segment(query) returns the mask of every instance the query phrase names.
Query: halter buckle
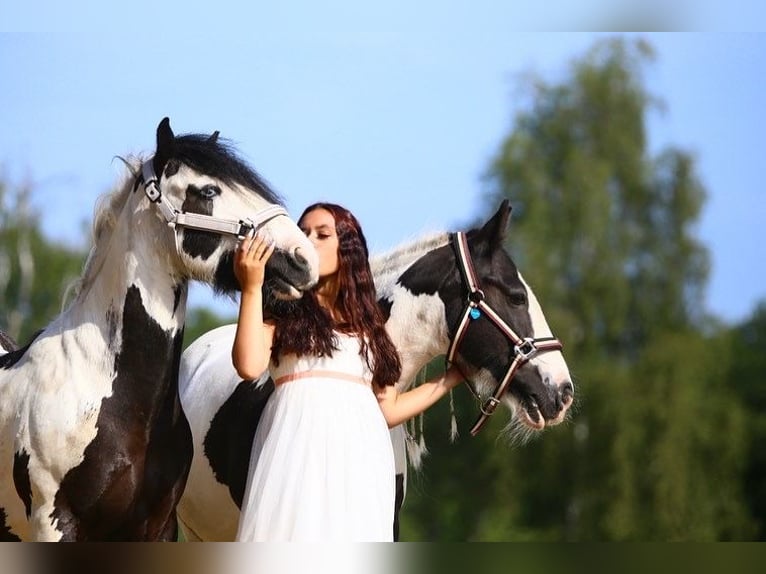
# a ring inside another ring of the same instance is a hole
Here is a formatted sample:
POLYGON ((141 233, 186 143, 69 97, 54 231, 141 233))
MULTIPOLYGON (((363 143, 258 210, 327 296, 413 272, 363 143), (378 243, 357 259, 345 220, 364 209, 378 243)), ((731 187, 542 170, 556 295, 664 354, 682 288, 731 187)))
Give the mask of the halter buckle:
POLYGON ((500 401, 493 396, 487 399, 482 405, 480 409, 483 414, 487 416, 491 416, 494 412, 496 408, 500 401))
POLYGON ((157 185, 156 180, 154 180, 145 185, 145 193, 151 202, 155 203, 160 200, 161 194, 157 185))
POLYGON ((152 160, 146 160, 141 167, 141 173, 144 183, 145 195, 149 198, 151 202, 155 203, 160 200, 161 194, 158 184, 158 179, 154 170, 152 160))
POLYGON ((534 339, 528 337, 524 338, 520 344, 514 346, 514 351, 515 355, 521 358, 521 360, 526 361, 530 360, 537 352, 538 350, 535 344, 534 339))
POLYGON ((237 240, 240 241, 244 240, 245 237, 255 229, 255 225, 251 219, 247 218, 247 219, 239 221, 239 229, 237 232, 237 240))

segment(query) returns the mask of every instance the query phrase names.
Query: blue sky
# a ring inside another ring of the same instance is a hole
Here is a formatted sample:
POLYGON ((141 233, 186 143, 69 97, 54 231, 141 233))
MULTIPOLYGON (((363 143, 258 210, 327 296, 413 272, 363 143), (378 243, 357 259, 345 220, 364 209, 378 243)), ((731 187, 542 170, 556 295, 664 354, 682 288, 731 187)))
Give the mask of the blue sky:
MULTIPOLYGON (((516 4, 497 1, 448 10, 438 3, 391 3, 385 8, 307 9, 291 14, 291 5, 251 8, 228 32, 220 21, 221 9, 209 16, 184 12, 174 21, 169 7, 147 19, 171 24, 139 30, 143 17, 132 15, 129 30, 89 32, 73 33, 89 23, 80 19, 64 33, 0 34, 0 173, 13 183, 32 182, 47 234, 62 241, 81 242, 96 200, 123 172, 113 156, 153 151, 156 124, 167 114, 176 133, 220 131, 285 198, 295 217, 307 203, 325 198, 345 205, 357 214, 376 253, 430 230, 457 228, 474 221, 483 206, 482 174, 513 122, 520 76, 531 71, 553 81, 561 78, 572 59, 582 55, 603 33, 530 33, 514 31, 516 4)), ((745 319, 766 295, 764 256, 766 200, 761 182, 766 116, 760 108, 766 100, 766 36, 739 31, 734 33, 643 34, 657 50, 658 62, 646 72, 647 85, 666 102, 667 111, 649 118, 652 149, 672 145, 693 152, 709 198, 697 230, 714 261, 706 300, 710 311, 729 322, 745 319)), ((220 312, 235 313, 234 303, 214 299, 206 287, 193 289, 192 304, 211 304, 220 312)), ((22 30, 33 12, 29 6, 2 8, 22 30)), ((37 29, 52 29, 62 11, 54 5, 39 15, 37 29)), ((94 2, 97 18, 125 19, 125 15, 94 2)))

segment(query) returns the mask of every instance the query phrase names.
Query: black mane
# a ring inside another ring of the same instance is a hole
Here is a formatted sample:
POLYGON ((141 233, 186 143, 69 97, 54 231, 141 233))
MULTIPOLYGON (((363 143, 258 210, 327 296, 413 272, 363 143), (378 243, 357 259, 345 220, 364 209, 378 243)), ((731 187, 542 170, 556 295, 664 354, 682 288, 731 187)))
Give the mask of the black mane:
POLYGON ((186 134, 174 138, 172 159, 176 159, 189 166, 199 172, 207 174, 228 184, 236 183, 245 187, 258 190, 259 193, 267 202, 284 205, 284 200, 264 179, 235 152, 231 142, 217 137, 212 142, 210 136, 201 134, 186 134))

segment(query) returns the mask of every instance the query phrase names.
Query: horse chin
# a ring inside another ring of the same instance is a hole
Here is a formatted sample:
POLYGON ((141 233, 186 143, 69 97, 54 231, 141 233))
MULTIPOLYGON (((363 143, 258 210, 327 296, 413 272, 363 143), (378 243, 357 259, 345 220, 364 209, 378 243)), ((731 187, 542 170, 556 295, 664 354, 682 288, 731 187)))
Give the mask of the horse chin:
POLYGON ((279 277, 275 277, 268 281, 268 288, 276 299, 287 301, 300 299, 304 292, 298 289, 298 288, 279 277))
POLYGON ((544 429, 546 425, 546 420, 542 415, 539 408, 535 402, 531 399, 522 402, 519 406, 518 413, 522 422, 531 429, 540 431, 544 429))
POLYGON ((542 414, 536 402, 530 397, 525 396, 521 397, 515 395, 510 392, 506 394, 505 403, 512 412, 517 424, 532 431, 542 431, 549 423, 542 414))

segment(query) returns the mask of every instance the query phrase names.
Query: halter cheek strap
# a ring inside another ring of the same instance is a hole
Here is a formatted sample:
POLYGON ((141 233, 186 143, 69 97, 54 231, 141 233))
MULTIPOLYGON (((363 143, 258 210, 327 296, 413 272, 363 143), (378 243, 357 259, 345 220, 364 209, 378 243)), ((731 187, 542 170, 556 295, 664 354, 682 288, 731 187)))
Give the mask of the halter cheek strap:
POLYGON ((241 240, 252 231, 260 228, 272 219, 279 216, 288 216, 287 212, 282 206, 273 205, 257 212, 254 217, 240 220, 223 219, 207 215, 180 211, 175 208, 161 192, 158 179, 154 171, 152 160, 148 160, 143 163, 141 168, 145 194, 151 202, 157 206, 169 227, 174 228, 183 227, 217 233, 223 235, 233 235, 241 240))
POLYGON ((464 310, 447 352, 446 361, 448 365, 453 363, 470 323, 485 315, 513 345, 512 360, 504 377, 490 397, 483 400, 467 378, 469 389, 482 403, 480 407, 481 413, 470 432, 475 436, 493 413, 519 368, 540 352, 562 350, 562 344, 554 337, 531 338, 531 337, 522 338, 498 315, 486 301, 473 265, 465 233, 459 232, 452 235, 452 243, 461 275, 468 292, 464 310))

